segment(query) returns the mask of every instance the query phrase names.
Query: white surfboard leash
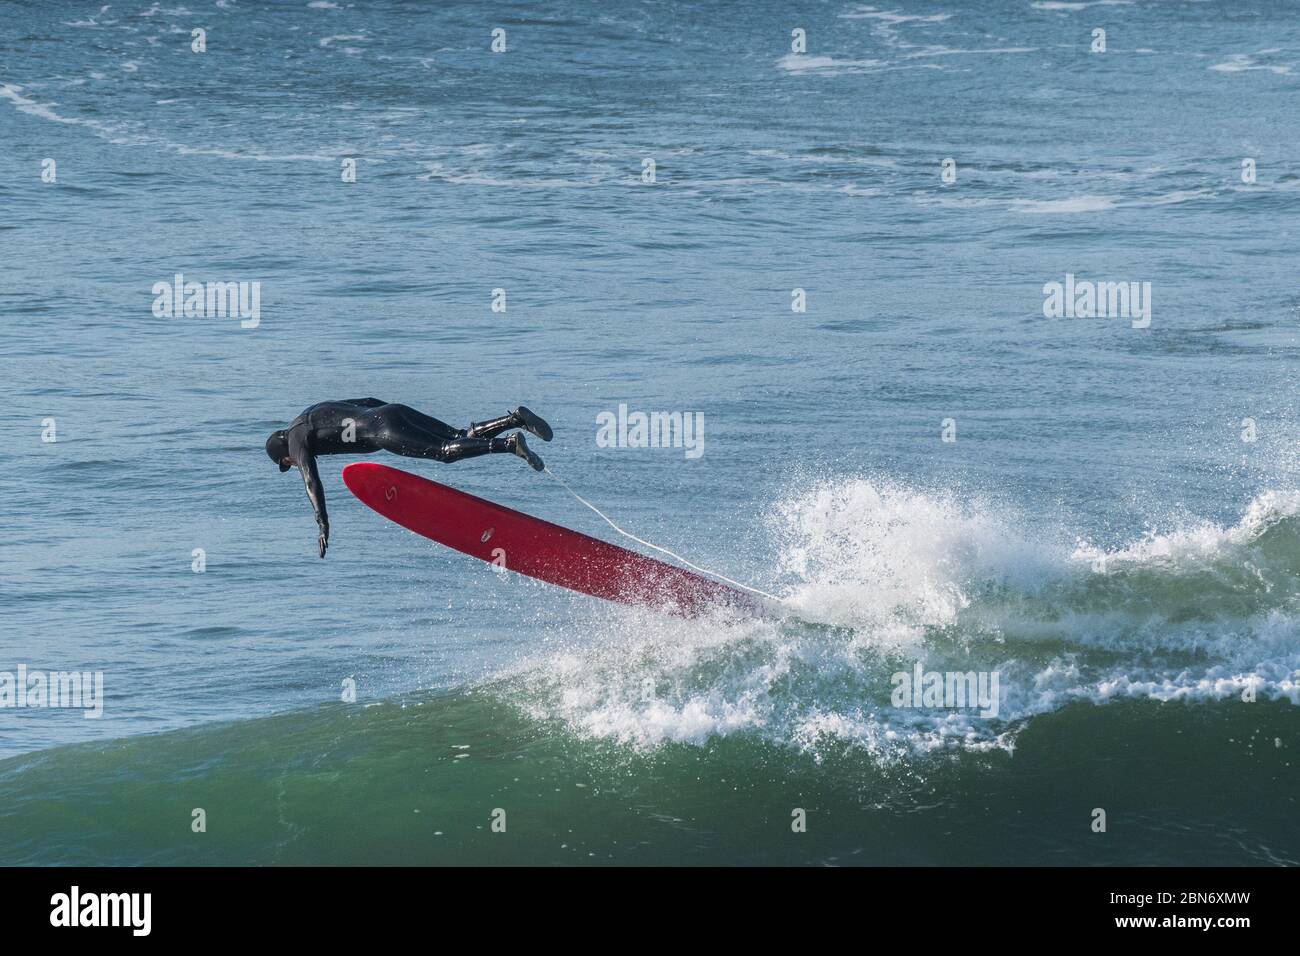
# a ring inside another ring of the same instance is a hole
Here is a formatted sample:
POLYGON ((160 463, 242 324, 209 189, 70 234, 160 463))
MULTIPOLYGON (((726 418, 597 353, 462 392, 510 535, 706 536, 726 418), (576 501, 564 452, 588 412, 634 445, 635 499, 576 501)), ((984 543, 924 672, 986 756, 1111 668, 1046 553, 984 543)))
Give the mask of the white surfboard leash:
POLYGON ((669 556, 694 570, 714 577, 743 590, 762 596, 778 603, 782 603, 782 599, 768 592, 732 579, 713 570, 696 565, 672 551, 640 538, 621 528, 601 510, 581 496, 547 466, 543 470, 562 486, 577 500, 598 515, 619 534, 644 546, 669 556))

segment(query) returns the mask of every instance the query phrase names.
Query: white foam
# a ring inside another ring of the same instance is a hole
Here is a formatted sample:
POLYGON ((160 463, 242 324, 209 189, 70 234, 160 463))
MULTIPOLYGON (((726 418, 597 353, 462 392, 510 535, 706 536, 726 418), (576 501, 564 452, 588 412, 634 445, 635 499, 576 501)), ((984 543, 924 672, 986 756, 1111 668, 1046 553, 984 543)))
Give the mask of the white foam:
POLYGON ((323 48, 327 48, 338 42, 363 41, 370 39, 367 36, 359 34, 341 34, 332 36, 321 38, 318 45, 323 48))
POLYGON ((1039 0, 1030 4, 1031 8, 1048 11, 1066 11, 1071 12, 1083 10, 1095 6, 1125 6, 1132 5, 1133 0, 1084 0, 1084 2, 1066 2, 1066 0, 1039 0))
POLYGON ((883 11, 871 6, 860 6, 852 11, 838 15, 842 19, 864 19, 875 20, 891 26, 913 23, 937 23, 945 21, 951 18, 953 14, 903 14, 896 11, 883 11))
POLYGON ((1280 51, 1274 49, 1260 51, 1256 54, 1233 54, 1225 61, 1213 65, 1208 68, 1213 71, 1225 73, 1240 73, 1256 71, 1264 71, 1279 75, 1289 75, 1293 72, 1290 64, 1274 64, 1262 63, 1257 60, 1255 56, 1270 55, 1280 51))
POLYGON ((1051 200, 1014 200, 1011 207, 1016 211, 1033 214, 1043 214, 1080 213, 1104 211, 1115 207, 1117 200, 1106 196, 1087 195, 1051 200))
POLYGON ((793 584, 789 602, 810 620, 852 626, 870 626, 896 641, 910 642, 919 638, 922 628, 949 625, 970 602, 960 585, 971 578, 1036 575, 1052 559, 1047 551, 1009 530, 1009 521, 988 508, 958 501, 952 494, 918 492, 890 482, 855 479, 820 483, 777 504, 772 513, 781 545, 779 572, 793 584))
POLYGON ((264 152, 255 148, 241 151, 210 147, 200 147, 160 140, 97 120, 60 114, 54 108, 58 103, 43 104, 22 95, 22 87, 0 82, 0 97, 13 103, 21 112, 53 122, 84 127, 116 145, 149 145, 167 149, 182 155, 198 155, 229 159, 269 162, 334 162, 338 157, 330 154, 278 154, 264 152))
POLYGON ((1252 691, 1259 700, 1300 701, 1300 587, 1291 565, 1300 562, 1300 493, 1271 492, 1254 499, 1238 522, 1185 521, 1108 550, 976 496, 917 489, 884 479, 822 480, 799 487, 773 506, 770 520, 779 576, 799 619, 669 618, 651 611, 611 607, 544 636, 549 649, 502 678, 506 696, 540 720, 557 721, 577 736, 647 749, 671 742, 703 745, 713 738, 748 733, 819 756, 828 743, 862 749, 881 762, 946 751, 1012 751, 1025 722, 1082 701, 1100 705, 1119 699, 1193 703, 1228 701, 1252 691), (893 707, 891 675, 917 662, 927 670, 997 671, 1002 691, 997 717, 982 717, 975 711, 893 707))
POLYGON ((872 71, 886 68, 889 64, 885 61, 870 59, 857 60, 849 59, 838 59, 828 56, 818 56, 792 53, 784 56, 777 62, 780 68, 792 73, 835 73, 872 71))
POLYGON ((940 46, 933 46, 923 50, 905 55, 905 59, 943 56, 966 55, 988 55, 1015 54, 1036 52, 1038 48, 1034 47, 998 47, 969 49, 965 48, 951 48, 940 46))
POLYGON ((56 112, 53 107, 58 103, 43 104, 21 95, 22 87, 0 82, 0 96, 10 101, 23 113, 61 124, 82 126, 93 130, 111 142, 120 145, 134 144, 141 141, 137 138, 124 136, 121 130, 98 120, 66 116, 56 112))

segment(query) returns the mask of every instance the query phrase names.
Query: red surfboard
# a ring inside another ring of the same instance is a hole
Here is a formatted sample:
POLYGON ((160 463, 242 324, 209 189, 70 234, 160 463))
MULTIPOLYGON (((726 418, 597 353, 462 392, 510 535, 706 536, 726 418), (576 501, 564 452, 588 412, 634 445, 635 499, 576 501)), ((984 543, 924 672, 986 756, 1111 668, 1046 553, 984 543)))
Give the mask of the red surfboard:
POLYGON ((757 611, 761 605, 750 595, 717 581, 394 468, 371 462, 347 464, 342 473, 343 482, 366 506, 411 531, 473 557, 564 588, 621 603, 651 606, 690 616, 721 605, 757 611))

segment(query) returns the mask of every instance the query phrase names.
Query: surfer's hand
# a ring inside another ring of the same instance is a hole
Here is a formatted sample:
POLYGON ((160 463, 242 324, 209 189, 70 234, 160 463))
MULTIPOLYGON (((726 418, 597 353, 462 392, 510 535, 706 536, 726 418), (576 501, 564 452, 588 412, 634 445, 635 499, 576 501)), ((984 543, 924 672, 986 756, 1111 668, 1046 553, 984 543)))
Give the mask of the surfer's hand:
POLYGON ((322 559, 325 557, 328 544, 328 529, 322 529, 318 537, 319 555, 322 559))

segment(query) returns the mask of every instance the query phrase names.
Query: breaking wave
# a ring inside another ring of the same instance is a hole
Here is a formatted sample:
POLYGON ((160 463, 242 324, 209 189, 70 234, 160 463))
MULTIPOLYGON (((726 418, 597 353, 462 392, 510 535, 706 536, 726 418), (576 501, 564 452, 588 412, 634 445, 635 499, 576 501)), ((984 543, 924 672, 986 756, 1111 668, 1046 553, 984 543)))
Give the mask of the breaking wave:
POLYGON ((648 749, 670 741, 703 745, 714 737, 745 733, 816 755, 827 745, 860 747, 886 762, 947 750, 1010 750, 1030 719, 1084 700, 1098 705, 1117 698, 1191 702, 1285 699, 1300 704, 1300 576, 1300 494, 1277 492, 1259 495, 1234 524, 1189 523, 1109 549, 984 503, 876 480, 821 481, 776 504, 768 519, 789 616, 776 620, 722 618, 670 621, 652 612, 613 608, 544 636, 546 650, 495 683, 498 690, 536 719, 559 722, 574 734, 648 749), (970 707, 899 706, 896 674, 912 674, 919 663, 925 673, 996 673, 1000 692, 995 715, 970 707))

